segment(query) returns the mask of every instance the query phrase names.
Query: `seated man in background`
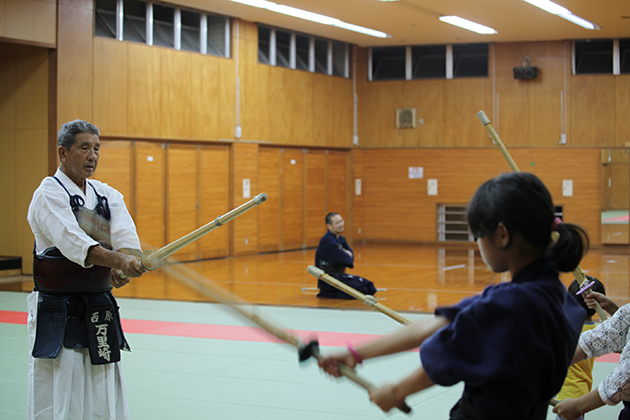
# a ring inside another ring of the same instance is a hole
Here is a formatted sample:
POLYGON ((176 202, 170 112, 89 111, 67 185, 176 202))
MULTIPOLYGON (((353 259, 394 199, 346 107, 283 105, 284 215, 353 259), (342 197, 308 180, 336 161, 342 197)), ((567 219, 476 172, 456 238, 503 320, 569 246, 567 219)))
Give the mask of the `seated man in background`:
MULTIPOLYGON (((354 255, 352 250, 345 238, 340 234, 344 232, 344 220, 338 213, 330 212, 325 218, 327 232, 321 239, 318 246, 315 257, 315 265, 331 276, 366 295, 373 295, 377 292, 374 283, 361 277, 345 273, 346 267, 354 268, 354 255)), ((319 297, 343 299, 352 299, 352 297, 321 280, 318 279, 319 297)))

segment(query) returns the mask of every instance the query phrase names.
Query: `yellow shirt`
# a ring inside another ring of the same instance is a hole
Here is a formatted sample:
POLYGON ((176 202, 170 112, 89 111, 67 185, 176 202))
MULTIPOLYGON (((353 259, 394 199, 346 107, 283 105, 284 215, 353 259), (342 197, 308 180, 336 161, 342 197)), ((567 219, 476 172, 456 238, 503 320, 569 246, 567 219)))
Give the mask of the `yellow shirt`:
MULTIPOLYGON (((590 358, 579 362, 570 366, 566 377, 562 387, 556 398, 559 400, 563 400, 567 398, 571 398, 573 399, 581 397, 591 391, 593 381, 592 372, 596 358, 590 358)), ((594 323, 584 323, 583 325, 582 332, 594 329, 597 325, 594 323)))

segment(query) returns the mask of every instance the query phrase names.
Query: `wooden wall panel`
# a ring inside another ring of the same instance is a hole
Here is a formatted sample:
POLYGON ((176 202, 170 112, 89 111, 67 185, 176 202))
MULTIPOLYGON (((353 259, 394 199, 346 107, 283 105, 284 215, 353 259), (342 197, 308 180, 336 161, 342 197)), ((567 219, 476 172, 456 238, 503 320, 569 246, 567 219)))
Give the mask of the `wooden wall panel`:
POLYGON ((48 98, 47 91, 49 58, 48 51, 42 48, 5 43, 0 45, 0 124, 0 145, 3 151, 0 155, 0 177, 4 182, 0 183, 0 193, 6 205, 0 207, 0 236, 5 239, 0 242, 0 255, 22 257, 23 274, 32 274, 32 260, 33 236, 26 220, 27 211, 34 191, 48 173, 48 98))
POLYGON ((352 169, 353 173, 350 194, 352 198, 352 220, 353 224, 352 237, 355 243, 364 239, 365 211, 365 204, 363 192, 363 184, 365 176, 364 165, 364 154, 362 149, 353 149, 350 153, 352 164, 352 169), (361 190, 359 195, 356 194, 356 181, 361 180, 361 190))
POLYGON ((129 99, 128 66, 128 42, 122 42, 101 37, 94 37, 94 112, 93 123, 99 127, 102 135, 126 135, 128 131, 128 118, 132 119, 136 116, 130 116, 128 110, 129 99))
POLYGON ((615 90, 616 94, 615 107, 615 125, 616 129, 615 142, 615 146, 622 147, 630 147, 630 75, 620 75, 615 77, 615 90))
POLYGON ((79 118, 89 121, 93 120, 93 64, 93 2, 89 0, 80 0, 77 5, 69 6, 58 4, 58 15, 59 21, 58 26, 57 55, 58 70, 57 90, 62 93, 57 96, 57 127, 66 122, 79 118))
MULTIPOLYGON (((534 147, 555 147, 559 144, 560 136, 564 131, 564 125, 569 129, 562 114, 562 107, 568 96, 568 92, 565 91, 564 84, 565 70, 567 74, 567 78, 570 77, 570 63, 564 63, 570 59, 560 56, 558 57, 540 57, 535 61, 540 68, 539 77, 541 82, 529 85, 528 124, 528 139, 527 146, 534 147)), ((565 46, 563 42, 561 46, 563 50, 565 46)))
POLYGON ((165 245, 165 151, 161 143, 139 142, 135 143, 135 183, 134 187, 135 195, 135 207, 133 216, 136 223, 138 233, 144 250, 156 250, 165 245))
MULTIPOLYGON (((314 124, 315 116, 314 116, 316 104, 313 99, 315 91, 320 87, 318 79, 314 79, 310 74, 303 72, 292 70, 286 70, 290 73, 286 74, 291 83, 285 87, 289 89, 289 101, 285 104, 287 116, 289 116, 291 131, 289 140, 290 144, 301 145, 308 145, 317 144, 315 133, 317 128, 314 124), (316 84, 317 89, 313 89, 316 84)), ((318 92, 318 97, 322 97, 321 92, 318 92)))
MULTIPOLYGON (((438 203, 455 204, 466 204, 481 183, 510 169, 502 156, 497 150, 470 149, 454 149, 446 152, 442 149, 419 149, 415 150, 364 150, 365 166, 363 188, 364 200, 371 204, 365 207, 365 239, 400 241, 436 241, 436 212, 438 203), (408 166, 420 166, 424 168, 424 179, 408 179, 407 170, 408 166), (438 179, 438 196, 428 196, 426 183, 429 178, 438 179)), ((546 183, 556 203, 564 206, 565 220, 580 224, 587 229, 593 243, 598 243, 600 235, 600 152, 596 149, 569 149, 559 150, 520 148, 509 151, 521 170, 535 173, 546 183), (574 197, 562 197, 562 179, 572 179, 574 183, 574 197)))
POLYGON ((478 111, 486 108, 485 94, 487 79, 454 79, 445 84, 445 121, 444 146, 451 147, 478 147, 486 145, 491 142, 484 130, 480 130, 480 123, 476 115, 478 111))
POLYGON ((245 22, 239 22, 239 48, 242 108, 241 120, 243 131, 243 139, 269 142, 278 145, 310 145, 352 147, 352 80, 293 70, 258 63, 257 54, 257 29, 255 25, 245 22), (336 132, 337 127, 342 127, 342 131, 336 132))
POLYGON ((258 232, 259 236, 259 252, 268 252, 279 251, 281 248, 281 208, 282 201, 281 190, 281 181, 280 162, 282 149, 270 147, 260 147, 258 157, 258 172, 259 188, 261 193, 263 192, 267 194, 267 201, 259 206, 258 214, 259 218, 258 232))
POLYGON ((630 149, 625 148, 621 149, 603 149, 601 155, 602 172, 601 181, 602 191, 601 210, 628 210, 630 201, 630 149))
MULTIPOLYGON (((202 145, 200 149, 200 179, 198 183, 200 205, 198 226, 202 226, 208 223, 229 211, 229 146, 219 145, 202 145)), ((228 226, 221 226, 199 240, 200 254, 201 259, 229 256, 229 230, 228 226)))
POLYGON ((303 213, 304 199, 304 154, 302 149, 287 149, 283 150, 281 163, 282 173, 282 182, 281 186, 282 196, 282 250, 301 249, 304 243, 303 232, 304 217, 303 213))
MULTIPOLYGON (((528 130, 529 90, 531 83, 540 83, 540 80, 514 80, 512 76, 514 66, 522 66, 522 57, 520 60, 513 57, 496 59, 496 92, 498 100, 498 109, 497 116, 493 117, 490 109, 485 111, 493 121, 494 128, 496 129, 502 140, 506 138, 505 142, 511 146, 527 146, 529 135, 528 130)), ((477 130, 480 125, 477 120, 477 130)))
POLYGON ((212 136, 212 138, 229 139, 235 139, 236 115, 236 77, 234 60, 227 59, 215 58, 218 62, 220 75, 217 83, 219 83, 219 123, 217 133, 212 136))
POLYGON ((306 174, 305 187, 305 243, 307 247, 316 247, 319 243, 319 241, 326 231, 324 218, 327 213, 327 177, 326 152, 322 150, 308 150, 305 156, 305 170, 306 174))
POLYGON ((191 137, 198 139, 204 139, 217 138, 219 122, 219 109, 225 105, 221 104, 219 98, 220 81, 218 60, 212 60, 207 56, 196 54, 190 54, 190 90, 192 93, 190 96, 190 109, 191 137))
POLYGON ((161 62, 160 93, 161 101, 160 124, 160 136, 168 138, 191 138, 191 114, 190 109, 191 99, 191 86, 190 73, 191 53, 173 50, 166 48, 159 49, 161 62))
POLYGON ((247 67, 247 71, 241 79, 241 96, 242 100, 241 113, 242 134, 244 139, 255 140, 266 140, 271 138, 270 131, 271 122, 268 111, 271 96, 269 84, 269 77, 270 67, 262 64, 254 63, 256 62, 242 65, 247 67), (256 86, 255 90, 252 86, 256 86))
MULTIPOLYGON (((332 122, 332 131, 333 133, 331 146, 342 147, 353 147, 353 96, 352 83, 350 80, 338 77, 329 77, 332 87, 334 95, 332 95, 334 102, 332 107, 334 111, 332 122)), ((318 101, 321 100, 321 94, 317 88, 314 92, 318 93, 318 101)), ((322 121, 313 121, 313 124, 321 125, 322 121)))
POLYGON ((347 194, 347 152, 343 151, 328 151, 328 182, 327 186, 328 194, 328 208, 326 213, 331 212, 339 213, 345 220, 349 216, 346 202, 347 194))
POLYGON ((17 104, 20 70, 18 64, 20 59, 21 46, 5 43, 0 44, 0 80, 7 81, 0 84, 0 122, 0 128, 3 130, 13 130, 17 129, 17 104))
POLYGON ((630 199, 630 165, 626 164, 618 164, 612 165, 612 172, 611 176, 612 192, 610 195, 611 199, 611 209, 618 210, 628 210, 630 199))
POLYGON ((33 1, 33 41, 43 43, 56 45, 56 32, 57 28, 56 11, 56 4, 55 0, 33 1))
POLYGON ((45 44, 52 46, 56 45, 56 25, 57 21, 55 0, 2 0, 0 3, 0 37, 28 41, 45 44))
POLYGON ((139 278, 133 278, 127 286, 119 289, 115 289, 116 295, 121 297, 128 296, 144 296, 149 299, 167 299, 166 288, 166 275, 164 270, 158 268, 158 270, 146 273, 139 278), (124 293, 128 293, 130 295, 125 295, 124 293))
POLYGON ((5 33, 3 36, 10 38, 25 40, 33 40, 33 18, 34 10, 33 1, 25 1, 9 0, 5 2, 5 9, 8 16, 12 17, 6 20, 5 25, 5 33))
POLYGON ((98 166, 95 175, 96 179, 109 185, 123 194, 128 211, 132 214, 134 206, 132 190, 132 176, 133 160, 132 141, 123 141, 101 140, 101 146, 98 166))
POLYGON ((151 48, 140 44, 128 43, 129 53, 129 90, 128 97, 129 103, 128 107, 129 113, 128 127, 129 135, 143 138, 160 138, 160 132, 161 104, 161 48, 151 48))
MULTIPOLYGON (((197 215, 198 201, 197 197, 199 180, 198 176, 199 160, 198 146, 192 145, 184 145, 170 143, 167 150, 166 169, 166 243, 170 243, 193 231, 198 227, 197 215)), ((171 255, 172 259, 180 261, 190 261, 195 260, 199 257, 198 241, 195 241, 171 255)))
POLYGON ((47 51, 39 48, 31 47, 21 47, 16 50, 16 58, 19 57, 19 61, 16 65, 16 76, 14 89, 15 99, 15 126, 21 129, 46 129, 48 121, 47 89, 48 85, 48 56, 47 51))
POLYGON ((334 86, 330 77, 322 75, 316 75, 313 84, 312 109, 312 115, 311 124, 314 144, 323 145, 328 145, 330 140, 335 136, 333 123, 335 118, 335 112, 334 105, 335 97, 334 86))
POLYGON ((615 113, 613 109, 616 97, 615 92, 615 76, 599 75, 597 76, 576 76, 571 78, 571 135, 567 141, 573 146, 586 146, 605 147, 614 143, 615 135, 615 113))
POLYGON ((564 41, 552 42, 527 42, 494 44, 496 67, 496 86, 498 114, 493 116, 487 109, 486 111, 502 136, 509 140, 510 145, 518 147, 522 146, 539 147, 557 146, 562 131, 561 94, 566 98, 564 90, 564 78, 570 76, 570 66, 565 55, 570 44, 564 41), (538 67, 538 77, 532 80, 513 80, 513 67, 522 66, 526 57, 530 58, 530 64, 538 67))
MULTIPOLYGON (((232 143, 230 168, 231 174, 231 208, 234 208, 248 201, 255 196, 259 192, 258 181, 258 152, 259 148, 258 144, 250 143, 232 143), (243 179, 250 179, 251 198, 243 198, 243 179)), ((252 209, 229 223, 232 240, 230 254, 232 256, 258 254, 258 209, 252 209)))
POLYGON ((418 125, 416 129, 406 129, 400 130, 404 139, 403 143, 404 147, 438 147, 442 145, 444 134, 444 85, 447 81, 438 79, 436 80, 416 80, 408 82, 409 86, 404 92, 404 98, 403 107, 416 108, 418 120, 422 119, 423 123, 418 125))
POLYGON ((282 68, 269 68, 267 74, 267 83, 269 87, 269 101, 263 109, 259 109, 258 112, 264 112, 268 114, 269 128, 269 140, 283 144, 293 144, 292 133, 292 127, 295 122, 293 113, 290 104, 295 84, 295 71, 282 68))
POLYGON ((359 143, 361 147, 378 147, 386 143, 390 147, 400 147, 404 144, 403 133, 396 128, 396 109, 401 107, 404 102, 404 89, 407 82, 397 81, 385 81, 381 82, 367 82, 358 86, 359 102, 358 113, 359 117, 358 121, 359 143))

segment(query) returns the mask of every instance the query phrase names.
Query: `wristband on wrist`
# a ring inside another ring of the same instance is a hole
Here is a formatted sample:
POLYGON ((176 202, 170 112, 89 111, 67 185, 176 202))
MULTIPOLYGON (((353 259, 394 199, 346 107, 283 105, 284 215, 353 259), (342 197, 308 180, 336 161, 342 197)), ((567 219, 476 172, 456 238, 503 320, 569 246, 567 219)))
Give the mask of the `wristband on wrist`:
POLYGON ((350 342, 347 342, 347 348, 357 363, 357 364, 361 364, 363 361, 363 360, 357 352, 352 346, 350 342))

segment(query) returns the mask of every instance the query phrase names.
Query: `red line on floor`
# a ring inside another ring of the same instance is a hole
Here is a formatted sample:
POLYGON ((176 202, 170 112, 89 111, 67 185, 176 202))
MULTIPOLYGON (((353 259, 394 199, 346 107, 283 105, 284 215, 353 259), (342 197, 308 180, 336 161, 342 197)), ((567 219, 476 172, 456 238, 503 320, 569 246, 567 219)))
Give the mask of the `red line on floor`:
MULTIPOLYGON (((261 328, 257 327, 204 324, 175 322, 138 320, 132 319, 122 319, 124 333, 133 334, 131 333, 183 337, 254 342, 271 342, 280 343, 283 342, 261 328)), ((381 337, 381 335, 344 333, 320 331, 292 330, 291 332, 301 337, 304 342, 308 342, 316 338, 321 346, 345 347, 348 341, 355 345, 381 337)), ((0 310, 0 323, 26 325, 27 321, 27 312, 5 311, 0 310)), ((618 363, 620 358, 620 354, 612 353, 595 359, 597 362, 618 363)))

